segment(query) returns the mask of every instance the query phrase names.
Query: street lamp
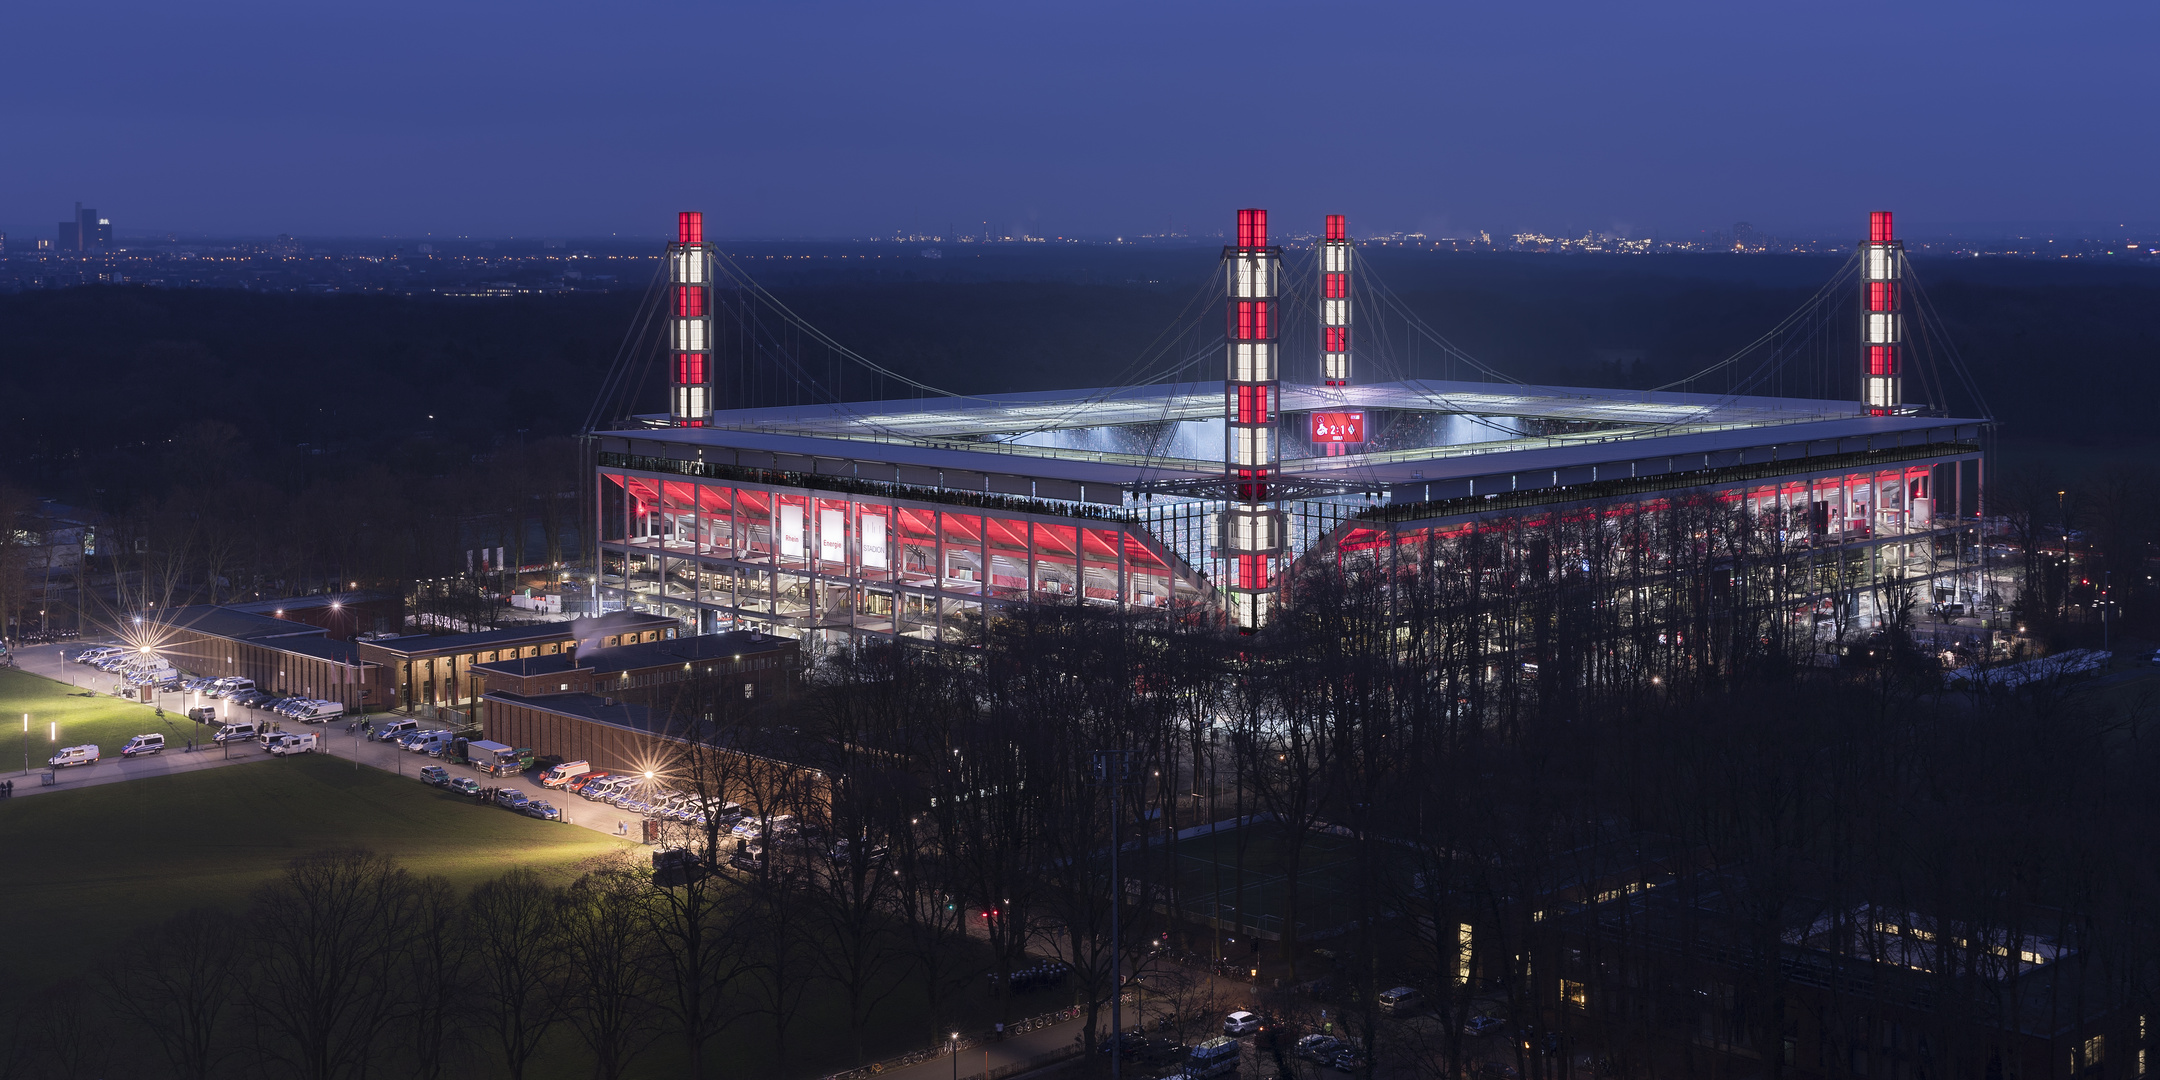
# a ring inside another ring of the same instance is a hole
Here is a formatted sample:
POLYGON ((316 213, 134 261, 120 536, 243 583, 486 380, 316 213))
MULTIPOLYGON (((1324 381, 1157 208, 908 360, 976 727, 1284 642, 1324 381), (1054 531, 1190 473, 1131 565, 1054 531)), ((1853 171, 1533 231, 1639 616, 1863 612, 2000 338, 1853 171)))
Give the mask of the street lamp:
POLYGON ((952 1063, 952 1071, 954 1080, 957 1080, 957 1064, 958 1044, 959 1032, 952 1032, 950 1036, 950 1040, 952 1063))

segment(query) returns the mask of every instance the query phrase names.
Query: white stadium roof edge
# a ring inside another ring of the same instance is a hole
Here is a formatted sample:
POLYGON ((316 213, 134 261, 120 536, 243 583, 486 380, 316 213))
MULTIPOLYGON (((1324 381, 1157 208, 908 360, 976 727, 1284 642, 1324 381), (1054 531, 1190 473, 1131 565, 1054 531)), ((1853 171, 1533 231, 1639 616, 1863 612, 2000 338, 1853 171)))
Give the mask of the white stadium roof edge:
MULTIPOLYGON (((1913 415, 1867 416, 1850 401, 1468 382, 1418 380, 1343 387, 1283 384, 1280 414, 1359 410, 1547 420, 1600 427, 1555 434, 1516 434, 1470 443, 1283 460, 1280 474, 1287 480, 1323 481, 1411 500, 1494 490, 1493 479, 1510 489, 1614 479, 1621 464, 1631 478, 1775 461, 1806 469, 1799 459, 1919 444, 1974 441, 1987 420, 1913 415)), ((664 457, 782 470, 1013 492, 1012 479, 1047 481, 1061 489, 1079 485, 1084 502, 1116 504, 1153 484, 1220 477, 1224 466, 1212 460, 991 441, 994 435, 1221 419, 1221 382, 740 409, 715 413, 708 428, 667 428, 665 416, 638 417, 650 426, 595 432, 635 453, 642 442, 664 457)))

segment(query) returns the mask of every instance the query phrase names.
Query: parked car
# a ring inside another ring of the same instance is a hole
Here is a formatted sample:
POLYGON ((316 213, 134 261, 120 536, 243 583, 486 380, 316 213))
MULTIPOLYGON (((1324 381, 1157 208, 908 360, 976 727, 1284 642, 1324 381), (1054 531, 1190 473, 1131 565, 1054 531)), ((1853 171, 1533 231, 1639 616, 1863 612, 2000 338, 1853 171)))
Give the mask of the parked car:
POLYGON ((1500 1019, 1486 1015, 1478 1015, 1468 1019, 1463 1026, 1463 1033, 1468 1036, 1480 1037, 1498 1032, 1503 1025, 1500 1019))
POLYGON ((1314 1062, 1331 1061, 1342 1045, 1341 1040, 1331 1035, 1314 1033, 1300 1038, 1294 1046, 1294 1055, 1314 1062))
POLYGON ((153 755, 161 752, 165 744, 164 734, 158 733, 149 733, 135 736, 121 749, 121 756, 128 757, 153 755))
POLYGON ((512 788, 504 788, 498 790, 495 797, 497 804, 503 807, 514 810, 522 809, 529 800, 527 796, 520 790, 512 788))
POLYGON ((213 737, 213 741, 221 743, 243 742, 256 738, 259 733, 259 726, 251 720, 226 723, 213 737))
POLYGON ((419 772, 420 777, 423 782, 436 786, 448 786, 450 779, 447 770, 438 765, 428 765, 422 767, 419 772))
POLYGON ((566 782, 566 787, 570 791, 581 795, 593 784, 609 779, 613 775, 604 771, 592 771, 574 777, 566 782))
POLYGON ((477 795, 482 789, 480 784, 475 780, 469 777, 456 777, 449 780, 446 786, 450 789, 464 795, 477 795))
POLYGON ((1332 1062, 1334 1068, 1341 1071, 1354 1073, 1364 1069, 1367 1063, 1363 1054, 1353 1047, 1347 1046, 1336 1054, 1332 1062))
POLYGON ((391 742, 418 729, 418 721, 413 719, 394 719, 386 722, 376 728, 372 736, 374 740, 382 742, 391 742))
POLYGON ((217 722, 218 716, 216 708, 212 706, 198 706, 187 711, 188 718, 198 723, 212 723, 217 722))
POLYGON ((1261 1029, 1261 1018, 1252 1012, 1240 1010, 1228 1014, 1225 1020, 1223 1030, 1226 1036, 1239 1037, 1256 1033, 1261 1029))
POLYGON ((547 801, 536 799, 529 799, 518 808, 524 813, 545 820, 560 820, 562 815, 560 810, 547 801))
POLYGON ((1383 992, 1378 996, 1377 1003, 1381 1012, 1393 1016, 1408 1016, 1418 1011, 1423 1005, 1422 995, 1416 988, 1400 986, 1383 992))

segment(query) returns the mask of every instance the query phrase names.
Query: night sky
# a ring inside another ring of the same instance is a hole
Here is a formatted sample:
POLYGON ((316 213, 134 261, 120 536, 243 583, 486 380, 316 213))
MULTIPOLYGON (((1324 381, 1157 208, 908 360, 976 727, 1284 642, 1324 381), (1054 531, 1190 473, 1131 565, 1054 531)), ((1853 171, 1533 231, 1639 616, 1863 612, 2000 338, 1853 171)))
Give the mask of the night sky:
POLYGON ((7 88, 0 102, 0 228, 45 237, 78 199, 113 218, 120 234, 659 236, 679 208, 703 208, 719 237, 828 237, 956 231, 1088 236, 1220 231, 1238 206, 1266 206, 1293 222, 1345 211, 1355 231, 1598 230, 1673 237, 1746 220, 1767 231, 1849 235, 1874 207, 1899 210, 1903 233, 2155 220, 2160 6, 2152 3, 1439 4, 878 3, 177 4, 114 1, 0 4, 7 88))

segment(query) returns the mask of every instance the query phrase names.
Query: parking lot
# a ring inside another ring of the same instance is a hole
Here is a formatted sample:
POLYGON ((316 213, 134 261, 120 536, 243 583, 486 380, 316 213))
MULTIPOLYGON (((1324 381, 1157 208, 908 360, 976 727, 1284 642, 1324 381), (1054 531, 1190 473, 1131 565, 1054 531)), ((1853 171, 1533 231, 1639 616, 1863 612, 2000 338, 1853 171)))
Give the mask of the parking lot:
MULTIPOLYGON (((607 804, 586 801, 561 790, 544 790, 532 772, 513 777, 492 777, 476 769, 365 737, 356 725, 363 719, 377 725, 397 718, 392 714, 373 714, 364 718, 341 718, 325 723, 306 724, 262 710, 210 701, 195 693, 160 693, 156 703, 183 733, 194 731, 192 751, 187 734, 168 735, 165 749, 154 755, 122 759, 119 744, 102 745, 98 763, 54 770, 43 765, 49 753, 41 746, 24 771, 14 776, 18 797, 271 759, 262 744, 254 739, 212 742, 219 725, 186 721, 187 710, 202 704, 216 705, 225 721, 252 721, 266 730, 317 734, 320 754, 422 782, 419 769, 430 764, 442 767, 450 778, 465 778, 486 789, 513 788, 551 803, 561 811, 563 823, 634 839, 641 837, 641 817, 607 804), (53 786, 42 786, 41 779, 49 771, 55 779, 53 786)), ((21 648, 14 653, 21 669, 66 685, 103 693, 117 681, 113 675, 69 659, 95 642, 70 642, 21 648)), ((475 812, 512 812, 475 799, 475 812)))

